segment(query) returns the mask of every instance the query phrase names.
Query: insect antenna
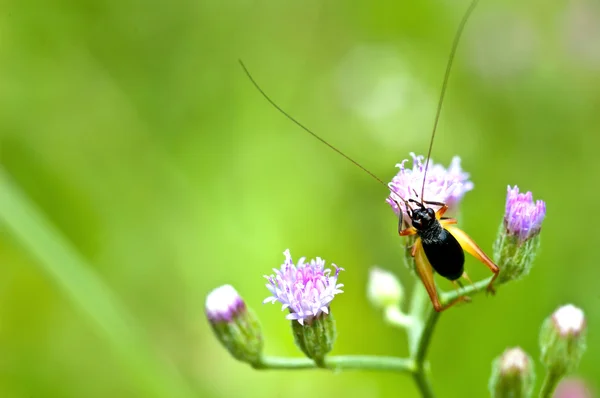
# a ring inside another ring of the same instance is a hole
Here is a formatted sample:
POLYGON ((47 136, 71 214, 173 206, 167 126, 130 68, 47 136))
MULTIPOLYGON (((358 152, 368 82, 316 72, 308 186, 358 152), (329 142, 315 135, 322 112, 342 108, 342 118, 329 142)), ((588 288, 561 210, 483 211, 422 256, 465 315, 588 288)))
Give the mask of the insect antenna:
POLYGON ((304 125, 283 109, 269 97, 263 89, 259 85, 253 77, 241 59, 238 61, 249 79, 255 87, 269 103, 290 120, 305 131, 337 153, 365 172, 385 187, 391 192, 398 196, 405 204, 408 210, 409 207, 408 202, 402 197, 388 186, 385 182, 359 163, 318 135, 304 125))
POLYGON ((467 22, 469 18, 479 1, 480 0, 473 0, 464 15, 455 34, 446 68, 439 99, 436 111, 432 133, 426 160, 421 193, 421 203, 423 203, 424 197, 424 192, 427 173, 435 136, 447 87, 452 66, 459 42, 467 22))

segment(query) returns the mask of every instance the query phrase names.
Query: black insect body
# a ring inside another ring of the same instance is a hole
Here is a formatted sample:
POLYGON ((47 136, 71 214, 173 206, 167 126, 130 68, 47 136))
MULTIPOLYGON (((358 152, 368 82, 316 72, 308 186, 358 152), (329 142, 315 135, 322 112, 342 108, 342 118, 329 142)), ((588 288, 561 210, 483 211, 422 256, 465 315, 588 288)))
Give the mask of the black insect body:
MULTIPOLYGON (((428 260, 436 272, 443 277, 452 281, 458 280, 464 273, 464 266, 465 258, 463 250, 459 243, 454 236, 441 227, 441 224, 437 223, 437 228, 432 226, 432 229, 440 230, 433 233, 438 235, 426 240, 424 237, 425 231, 419 234, 422 240, 422 245, 428 260)), ((427 235, 432 234, 433 231, 427 231, 427 235)))

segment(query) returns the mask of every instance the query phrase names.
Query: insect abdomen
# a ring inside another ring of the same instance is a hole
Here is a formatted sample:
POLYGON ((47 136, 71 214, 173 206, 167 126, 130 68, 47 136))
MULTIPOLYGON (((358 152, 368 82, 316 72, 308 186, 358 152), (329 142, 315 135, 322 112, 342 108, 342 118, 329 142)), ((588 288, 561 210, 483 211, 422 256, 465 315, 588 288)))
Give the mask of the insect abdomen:
POLYGON ((460 278, 464 271, 464 263, 465 259, 463 250, 459 243, 453 235, 444 229, 443 229, 436 239, 431 239, 421 242, 428 260, 436 272, 442 276, 452 281, 460 278))

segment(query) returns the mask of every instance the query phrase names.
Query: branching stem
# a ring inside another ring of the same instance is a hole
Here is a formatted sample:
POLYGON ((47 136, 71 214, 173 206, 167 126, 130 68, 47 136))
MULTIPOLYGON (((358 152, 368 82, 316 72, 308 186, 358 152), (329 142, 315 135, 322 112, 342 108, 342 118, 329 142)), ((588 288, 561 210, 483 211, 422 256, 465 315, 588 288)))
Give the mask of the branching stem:
MULTIPOLYGON (((293 358, 264 356, 258 363, 251 365, 257 370, 302 370, 323 368, 336 371, 359 370, 388 371, 411 374, 420 393, 423 398, 435 398, 429 375, 426 356, 440 313, 436 312, 430 302, 424 289, 420 284, 416 284, 412 294, 410 314, 406 315, 399 311, 393 316, 387 316, 388 321, 396 326, 406 329, 409 335, 410 351, 410 358, 405 358, 378 356, 327 356, 321 365, 308 358, 293 358)), ((472 295, 486 289, 491 279, 489 278, 465 287, 458 292, 454 291, 441 294, 442 302, 446 303, 454 300, 460 295, 472 295)))

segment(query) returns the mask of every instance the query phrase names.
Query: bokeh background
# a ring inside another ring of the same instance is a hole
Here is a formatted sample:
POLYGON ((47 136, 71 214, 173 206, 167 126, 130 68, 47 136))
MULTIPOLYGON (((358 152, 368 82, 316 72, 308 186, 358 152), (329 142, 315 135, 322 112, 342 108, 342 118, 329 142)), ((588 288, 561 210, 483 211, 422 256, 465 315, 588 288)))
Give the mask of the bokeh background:
MULTIPOLYGON (((75 1, 7 0, 0 7, 0 259, 0 397, 322 397, 413 397, 418 395, 409 376, 360 372, 259 372, 233 360, 215 341, 203 313, 206 294, 218 285, 231 282, 261 317, 268 354, 299 356, 280 307, 260 305, 267 293, 262 276, 281 264, 286 247, 296 256, 321 256, 344 267, 345 293, 333 302, 340 335, 333 353, 407 355, 405 334, 387 325, 364 298, 368 269, 375 264, 396 272, 409 292, 415 280, 404 266, 394 215, 384 201, 387 192, 372 179, 293 125, 261 98, 236 63, 241 56, 265 90, 287 110, 386 181, 395 174, 395 164, 413 152, 425 153, 450 42, 468 2, 455 0, 399 1, 273 0, 75 1)), ((433 153, 435 161, 448 164, 454 154, 460 155, 476 186, 463 202, 460 224, 489 252, 501 219, 507 184, 515 184, 547 202, 548 214, 542 233, 542 248, 530 277, 502 287, 493 299, 483 295, 442 315, 429 352, 435 388, 440 397, 486 397, 491 360, 509 346, 521 346, 537 360, 538 379, 542 377, 537 339, 541 321, 560 305, 572 302, 586 310, 590 344, 578 373, 594 382, 600 367, 600 322, 598 205, 600 104, 600 7, 593 0, 533 1, 483 1, 475 11, 459 49, 433 153)), ((471 258, 466 265, 476 280, 488 276, 487 269, 471 258)))

